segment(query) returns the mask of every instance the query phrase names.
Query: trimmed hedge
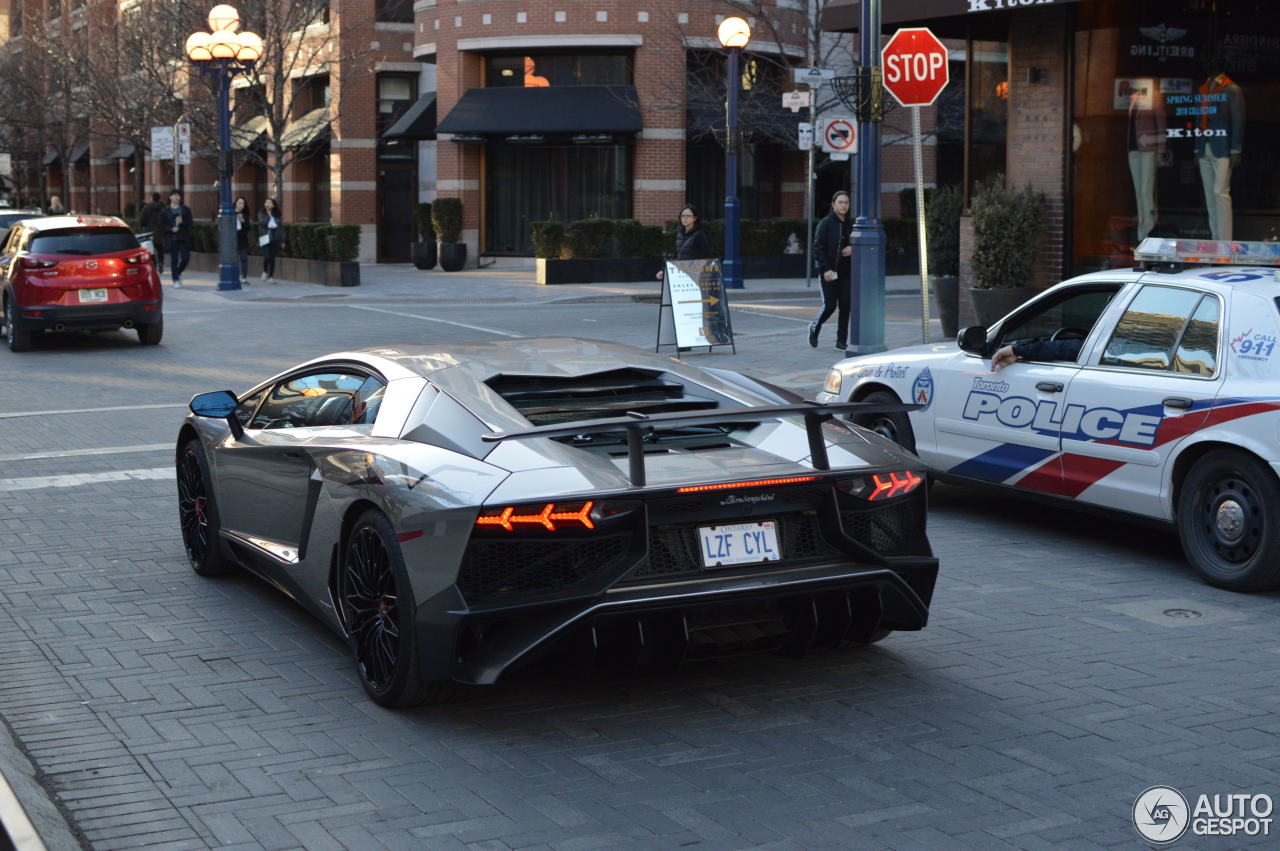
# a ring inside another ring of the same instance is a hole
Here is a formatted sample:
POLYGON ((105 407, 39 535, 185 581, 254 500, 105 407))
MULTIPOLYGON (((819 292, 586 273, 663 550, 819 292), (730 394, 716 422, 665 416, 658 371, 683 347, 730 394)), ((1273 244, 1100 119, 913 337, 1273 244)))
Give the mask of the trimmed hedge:
POLYGON ((602 218, 587 218, 570 223, 566 231, 566 244, 574 258, 602 258, 610 256, 614 231, 614 220, 602 218))
POLYGON ((437 198, 432 208, 432 222, 439 241, 443 244, 456 244, 460 242, 463 225, 463 212, 461 199, 449 197, 437 198))
POLYGON ((534 245, 536 257, 556 259, 560 258, 563 250, 565 235, 565 227, 560 221, 552 221, 531 222, 532 241, 534 245))
MULTIPOLYGON (((674 252, 674 237, 679 223, 671 219, 663 226, 644 225, 634 219, 616 219, 590 218, 570 223, 567 227, 556 220, 530 223, 536 258, 663 258, 674 252)), ((784 255, 793 234, 796 238, 796 244, 803 254, 806 232, 806 220, 779 217, 759 220, 741 220, 740 250, 742 257, 766 257, 784 255)), ((724 250, 723 220, 704 220, 701 225, 719 256, 724 250)))
MULTIPOLYGON (((334 262, 348 262, 356 260, 358 255, 360 229, 358 225, 334 225, 319 223, 285 223, 285 243, 278 256, 292 258, 320 260, 334 262)), ((215 222, 196 221, 192 223, 192 251, 206 253, 217 253, 219 244, 219 224, 215 222)), ((250 254, 261 255, 261 248, 257 245, 256 230, 250 239, 250 254)))
POLYGON ((432 204, 423 202, 416 205, 413 216, 415 233, 419 242, 434 242, 436 238, 434 226, 432 220, 432 204))

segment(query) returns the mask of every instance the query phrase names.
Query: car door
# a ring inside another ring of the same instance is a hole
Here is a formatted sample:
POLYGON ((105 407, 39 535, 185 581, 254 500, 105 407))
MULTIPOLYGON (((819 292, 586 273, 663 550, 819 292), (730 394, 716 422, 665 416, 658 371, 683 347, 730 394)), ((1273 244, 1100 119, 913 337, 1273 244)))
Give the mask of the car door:
MULTIPOLYGON (((935 466, 950 474, 1039 490, 1056 489, 1061 473, 1058 461, 1063 394, 1080 370, 1080 361, 1020 361, 993 373, 990 358, 962 352, 943 365, 937 378, 935 428, 937 439, 935 466)), ((1021 341, 1049 339, 1088 338, 1111 299, 1124 284, 1093 281, 1054 290, 1027 304, 989 333, 988 351, 1021 341)))
POLYGON ((215 448, 215 462, 218 472, 221 520, 226 531, 282 561, 295 561, 305 555, 305 533, 321 487, 312 452, 325 446, 337 428, 351 425, 358 392, 371 381, 381 384, 381 380, 352 367, 322 367, 285 378, 265 391, 245 425, 242 437, 229 437, 215 448))
POLYGON ((1165 464, 1179 439, 1195 431, 1208 415, 1222 383, 1220 330, 1225 310, 1220 295, 1200 288, 1163 283, 1144 283, 1134 291, 1113 329, 1104 337, 1065 393, 1070 422, 1063 430, 1062 486, 1058 493, 1087 502, 1164 519, 1162 484, 1165 464))

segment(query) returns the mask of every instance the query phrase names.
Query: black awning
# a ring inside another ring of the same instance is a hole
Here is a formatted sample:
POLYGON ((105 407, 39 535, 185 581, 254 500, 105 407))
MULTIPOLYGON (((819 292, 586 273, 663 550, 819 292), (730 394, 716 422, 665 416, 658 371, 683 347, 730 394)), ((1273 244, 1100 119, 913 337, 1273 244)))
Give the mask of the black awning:
POLYGON ((74 146, 68 158, 70 162, 74 164, 87 163, 89 160, 90 144, 87 142, 82 142, 74 146))
POLYGON ((381 134, 381 138, 388 139, 395 138, 409 140, 432 140, 436 138, 437 111, 436 106, 436 94, 432 92, 423 95, 405 111, 403 115, 381 134))
POLYGON ((125 159, 133 159, 135 151, 135 145, 130 142, 123 142, 115 149, 107 155, 106 159, 112 159, 116 160, 125 159))
POLYGON ((41 161, 42 166, 52 166, 59 163, 61 159, 60 153, 56 150, 49 150, 44 156, 41 161))
POLYGON ((634 86, 563 86, 559 87, 493 87, 468 90, 436 128, 441 133, 480 135, 535 134, 638 133, 642 128, 638 99, 634 86))
MULTIPOLYGON (((991 17, 998 17, 1003 26, 1003 17, 1024 9, 1041 8, 1045 5, 1064 5, 1082 0, 1037 0, 1035 4, 1022 6, 1007 0, 897 0, 892 3, 882 3, 882 28, 891 31, 901 24, 916 23, 927 25, 939 36, 964 36, 963 21, 987 25, 997 22, 985 19, 991 17), (988 16, 989 12, 999 12, 999 16, 988 16), (940 19, 956 18, 943 23, 940 19)), ((859 5, 857 0, 831 0, 822 11, 821 21, 822 29, 827 32, 856 32, 859 25, 859 5)))

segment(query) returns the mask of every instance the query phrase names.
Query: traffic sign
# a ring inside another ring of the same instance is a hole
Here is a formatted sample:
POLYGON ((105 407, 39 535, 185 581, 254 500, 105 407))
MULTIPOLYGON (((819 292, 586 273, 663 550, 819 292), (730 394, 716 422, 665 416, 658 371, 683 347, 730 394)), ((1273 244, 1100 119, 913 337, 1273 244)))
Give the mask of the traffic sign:
POLYGON ((813 133, 813 125, 808 122, 802 122, 798 124, 798 148, 802 151, 808 151, 812 149, 814 140, 813 133))
POLYGON ((945 46, 928 28, 903 28, 896 32, 881 51, 884 86, 902 106, 926 106, 932 104, 949 81, 948 52, 945 46))
POLYGON ((782 94, 782 107, 790 109, 793 113, 798 112, 801 108, 810 106, 811 100, 811 91, 805 91, 797 90, 782 94))
POLYGON ((805 85, 815 89, 820 87, 837 75, 834 70, 813 67, 815 68, 797 68, 793 69, 794 82, 798 85, 805 85))
POLYGON ((818 123, 821 132, 819 139, 822 150, 828 153, 856 153, 856 140, 857 134, 855 120, 852 116, 828 116, 823 117, 818 123))
POLYGON ((157 160, 173 159, 174 153, 174 135, 172 126, 151 127, 151 158, 157 160))

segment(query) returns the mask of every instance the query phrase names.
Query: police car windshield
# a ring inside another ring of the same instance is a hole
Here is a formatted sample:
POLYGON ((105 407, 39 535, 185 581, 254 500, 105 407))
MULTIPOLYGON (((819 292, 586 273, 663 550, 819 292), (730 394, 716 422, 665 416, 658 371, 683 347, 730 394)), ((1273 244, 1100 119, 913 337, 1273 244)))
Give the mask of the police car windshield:
POLYGON ((139 244, 134 234, 126 227, 95 227, 78 229, 73 228, 41 231, 32 238, 28 251, 33 254, 98 255, 114 253, 139 248, 139 244))

